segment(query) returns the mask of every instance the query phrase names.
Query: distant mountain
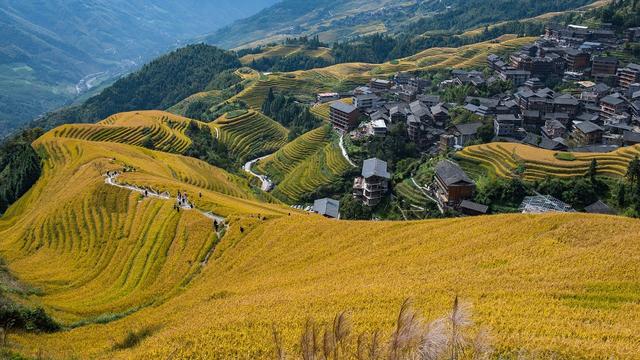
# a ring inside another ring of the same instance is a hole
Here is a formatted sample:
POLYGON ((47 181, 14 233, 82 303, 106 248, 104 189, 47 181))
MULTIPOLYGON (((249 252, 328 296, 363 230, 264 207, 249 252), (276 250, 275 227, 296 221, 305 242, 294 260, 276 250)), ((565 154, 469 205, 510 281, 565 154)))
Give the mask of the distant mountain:
POLYGON ((561 1, 527 0, 398 0, 329 0, 325 1, 303 0, 284 0, 248 18, 239 20, 202 38, 208 43, 226 48, 247 47, 280 41, 288 37, 309 36, 318 35, 323 42, 332 42, 375 33, 398 33, 418 35, 467 30, 502 21, 515 20, 536 16, 547 12, 568 10, 593 2, 593 0, 565 0, 561 1))
POLYGON ((218 0, 212 1, 188 0, 0 0, 0 99, 0 136, 9 129, 55 107, 63 105, 79 93, 98 85, 101 81, 128 70, 174 47, 182 41, 224 26, 237 19, 248 16, 265 7, 273 4, 278 0, 218 0))

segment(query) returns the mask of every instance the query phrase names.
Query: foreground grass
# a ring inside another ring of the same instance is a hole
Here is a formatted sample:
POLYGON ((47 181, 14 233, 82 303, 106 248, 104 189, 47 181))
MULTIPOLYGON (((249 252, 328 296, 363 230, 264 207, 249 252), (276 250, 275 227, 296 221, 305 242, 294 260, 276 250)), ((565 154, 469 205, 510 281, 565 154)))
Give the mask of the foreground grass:
POLYGON ((519 352, 545 358, 600 358, 604 357, 633 358, 640 356, 637 349, 640 304, 638 232, 640 225, 636 220, 615 217, 576 215, 518 215, 403 223, 389 222, 377 223, 337 222, 310 215, 293 215, 265 221, 254 218, 237 218, 217 248, 209 264, 186 290, 160 305, 146 308, 122 320, 101 326, 90 326, 55 335, 19 337, 18 342, 27 349, 45 348, 53 357, 140 358, 221 358, 273 358, 272 325, 277 323, 289 352, 295 352, 301 330, 310 314, 321 325, 330 324, 334 314, 344 310, 352 311, 354 333, 368 332, 379 329, 388 335, 394 326, 397 309, 407 296, 412 296, 419 311, 429 318, 445 313, 452 297, 458 294, 474 304, 476 322, 491 328, 497 353, 514 358, 519 352), (158 331, 145 339, 136 348, 113 351, 110 338, 123 339, 130 328, 158 327, 158 331))

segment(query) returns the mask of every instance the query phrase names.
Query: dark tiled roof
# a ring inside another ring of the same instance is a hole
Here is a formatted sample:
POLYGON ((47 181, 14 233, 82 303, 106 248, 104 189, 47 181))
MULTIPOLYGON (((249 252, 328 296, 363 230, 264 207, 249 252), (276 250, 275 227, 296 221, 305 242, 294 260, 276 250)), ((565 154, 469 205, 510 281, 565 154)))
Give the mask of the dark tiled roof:
POLYGON ((609 95, 611 96, 607 96, 600 101, 605 103, 613 105, 617 105, 624 102, 624 100, 618 97, 613 96, 609 95))
POLYGON ((468 209, 482 214, 486 214, 488 212, 489 208, 488 206, 480 204, 466 200, 463 200, 460 205, 461 210, 462 209, 468 209))
POLYGON ((575 125, 575 127, 585 134, 590 133, 597 131, 603 131, 603 129, 599 126, 589 121, 585 121, 575 125))
POLYGON ((627 65, 627 68, 631 69, 635 71, 640 71, 640 65, 632 63, 631 63, 627 65))
POLYGON ((387 169, 387 162, 383 161, 376 158, 372 158, 364 161, 362 171, 362 176, 365 178, 369 178, 373 176, 376 176, 388 179, 392 178, 387 169))
POLYGON ((623 134, 623 141, 625 142, 636 143, 640 143, 640 133, 635 132, 631 131, 625 131, 623 134))
POLYGON ((441 160, 436 166, 435 170, 438 177, 448 186, 461 182, 465 182, 469 184, 474 184, 474 183, 459 166, 455 163, 449 160, 441 160))
POLYGON ((595 203, 585 207, 585 211, 588 213, 597 214, 615 214, 615 211, 612 209, 606 204, 600 200, 599 200, 595 203))
POLYGON ((565 148, 565 147, 562 143, 556 142, 558 141, 548 139, 543 137, 539 145, 540 148, 548 150, 559 150, 565 148))
POLYGON ((354 106, 345 103, 341 101, 338 101, 331 104, 331 108, 333 108, 340 111, 345 113, 349 113, 349 114, 357 110, 354 106))
POLYGON ((475 123, 461 124, 455 126, 457 131, 462 135, 475 135, 480 127, 483 125, 481 122, 473 122, 475 123))

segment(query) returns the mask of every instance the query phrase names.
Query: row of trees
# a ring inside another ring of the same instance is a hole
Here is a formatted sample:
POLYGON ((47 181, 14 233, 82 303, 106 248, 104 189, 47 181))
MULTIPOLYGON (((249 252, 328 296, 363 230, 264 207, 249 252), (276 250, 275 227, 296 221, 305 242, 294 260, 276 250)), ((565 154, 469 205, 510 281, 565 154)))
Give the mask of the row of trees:
POLYGON ((185 154, 187 156, 197 158, 217 167, 222 168, 231 172, 237 172, 234 160, 229 156, 229 152, 226 146, 213 137, 210 129, 206 127, 202 129, 195 121, 191 121, 185 133, 192 141, 192 145, 187 150, 185 154))
POLYGON ((262 57, 251 62, 251 68, 261 71, 280 72, 288 72, 300 70, 306 70, 330 66, 334 63, 321 57, 314 57, 301 53, 300 53, 284 57, 280 56, 270 57, 262 57))

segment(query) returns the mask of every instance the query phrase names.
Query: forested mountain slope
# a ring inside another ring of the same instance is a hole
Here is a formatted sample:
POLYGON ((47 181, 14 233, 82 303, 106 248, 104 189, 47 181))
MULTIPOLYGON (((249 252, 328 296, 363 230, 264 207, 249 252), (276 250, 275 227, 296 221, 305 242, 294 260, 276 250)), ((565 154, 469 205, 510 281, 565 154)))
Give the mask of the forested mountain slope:
POLYGON ((593 2, 589 0, 549 1, 515 0, 484 1, 480 0, 453 0, 441 1, 429 0, 411 1, 389 0, 382 1, 359 0, 333 1, 285 0, 246 19, 239 20, 228 26, 218 30, 204 39, 209 43, 225 47, 247 46, 282 40, 287 37, 320 35, 321 40, 331 42, 374 33, 403 33, 413 35, 420 35, 427 32, 450 31, 459 31, 501 21, 527 18, 548 12, 572 9, 593 2))

